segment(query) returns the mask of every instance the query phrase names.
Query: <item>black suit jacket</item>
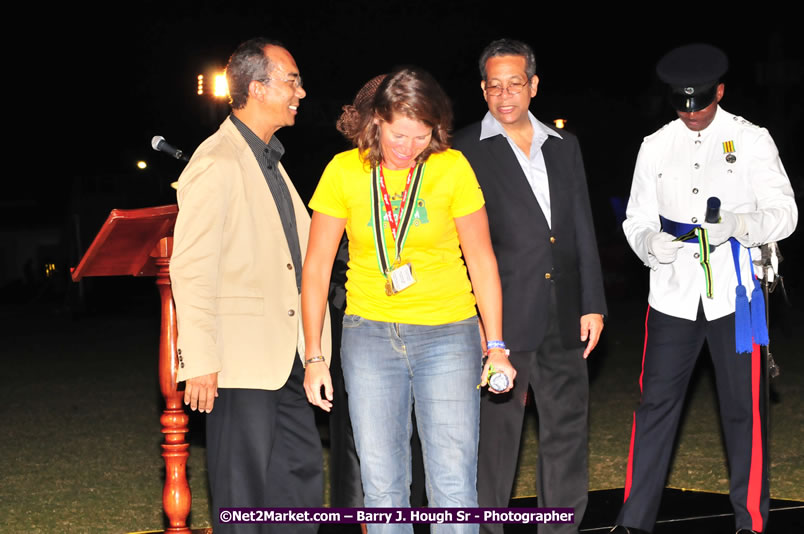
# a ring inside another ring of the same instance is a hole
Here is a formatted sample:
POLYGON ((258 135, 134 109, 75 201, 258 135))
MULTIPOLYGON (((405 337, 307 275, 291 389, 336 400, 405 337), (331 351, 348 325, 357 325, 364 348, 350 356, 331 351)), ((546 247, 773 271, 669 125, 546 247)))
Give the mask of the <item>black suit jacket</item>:
POLYGON ((481 124, 476 123, 456 133, 452 144, 465 155, 475 172, 485 197, 493 246, 497 257, 503 293, 503 336, 510 350, 531 351, 538 349, 544 337, 550 312, 550 289, 555 286, 558 318, 562 341, 566 348, 583 346, 580 340, 580 317, 587 313, 607 313, 601 270, 584 168, 579 145, 574 135, 564 131, 559 132, 562 138, 549 136, 542 148, 548 176, 552 219, 551 229, 508 142, 502 135, 480 140, 481 124))

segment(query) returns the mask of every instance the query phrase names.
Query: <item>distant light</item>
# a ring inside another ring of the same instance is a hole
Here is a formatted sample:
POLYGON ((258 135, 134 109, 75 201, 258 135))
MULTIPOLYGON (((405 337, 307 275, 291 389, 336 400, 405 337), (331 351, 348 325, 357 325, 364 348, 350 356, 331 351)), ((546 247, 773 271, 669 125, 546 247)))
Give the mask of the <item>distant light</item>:
POLYGON ((224 73, 219 73, 215 75, 214 92, 214 97, 227 97, 229 93, 228 90, 228 86, 225 75, 224 73))
POLYGON ((55 264, 51 263, 47 263, 46 265, 45 263, 45 276, 48 278, 52 277, 55 273, 56 272, 56 268, 55 264))
POLYGON ((141 160, 137 162, 136 165, 138 169, 143 170, 147 168, 147 163, 144 161, 141 160))
POLYGON ((197 74, 197 87, 196 91, 199 96, 207 95, 217 98, 224 98, 229 96, 228 87, 225 74, 224 72, 219 72, 210 75, 212 80, 211 84, 206 82, 206 76, 203 74, 197 74))
POLYGON ((561 129, 565 128, 567 120, 565 119, 556 119, 553 121, 556 127, 557 128, 561 129))

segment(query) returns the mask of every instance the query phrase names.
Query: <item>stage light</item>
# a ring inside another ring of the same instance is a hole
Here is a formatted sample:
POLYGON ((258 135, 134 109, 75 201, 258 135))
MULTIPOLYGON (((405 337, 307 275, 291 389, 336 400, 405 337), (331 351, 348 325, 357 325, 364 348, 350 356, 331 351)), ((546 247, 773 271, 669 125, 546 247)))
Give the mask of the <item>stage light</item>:
POLYGON ((214 96, 221 98, 229 96, 227 80, 224 73, 219 73, 215 75, 214 92, 214 96))
POLYGON ((220 71, 210 75, 212 82, 210 83, 206 83, 206 76, 203 74, 197 74, 197 95, 202 96, 206 95, 216 98, 226 98, 229 96, 227 83, 225 73, 220 71))
POLYGON ((147 164, 145 161, 141 160, 137 162, 136 165, 138 169, 143 170, 147 168, 147 164))
POLYGON ((567 120, 565 119, 555 119, 554 121, 555 127, 561 129, 565 128, 567 120))

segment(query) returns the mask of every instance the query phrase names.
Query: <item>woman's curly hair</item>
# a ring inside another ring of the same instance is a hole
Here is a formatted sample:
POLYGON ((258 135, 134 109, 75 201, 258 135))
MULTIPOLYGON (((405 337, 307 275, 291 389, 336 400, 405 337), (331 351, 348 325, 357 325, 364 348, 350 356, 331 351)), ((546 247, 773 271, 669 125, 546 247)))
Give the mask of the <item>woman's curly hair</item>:
POLYGON ((343 112, 337 122, 336 128, 360 150, 361 157, 372 166, 378 166, 383 160, 380 139, 380 126, 376 123, 375 118, 392 123, 395 114, 402 115, 425 124, 433 129, 431 143, 417 158, 418 163, 426 161, 430 154, 441 152, 449 148, 449 133, 452 121, 451 103, 441 87, 429 73, 416 67, 402 67, 386 75, 380 75, 373 78, 360 89, 351 105, 343 106, 343 112))

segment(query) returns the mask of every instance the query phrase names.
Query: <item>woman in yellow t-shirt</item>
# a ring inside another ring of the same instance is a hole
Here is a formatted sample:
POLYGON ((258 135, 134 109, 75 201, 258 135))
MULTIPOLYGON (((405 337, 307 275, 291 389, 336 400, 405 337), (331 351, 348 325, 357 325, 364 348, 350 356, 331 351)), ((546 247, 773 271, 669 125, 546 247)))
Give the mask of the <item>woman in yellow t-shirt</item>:
MULTIPOLYGON (((417 68, 401 68, 385 77, 374 94, 356 99, 354 108, 338 125, 357 148, 335 156, 325 170, 309 206, 314 210, 302 281, 302 305, 306 352, 305 390, 311 403, 329 412, 333 393, 329 371, 321 356, 320 340, 331 268, 344 228, 349 239, 346 314, 344 318, 341 357, 367 507, 409 507, 411 410, 414 405, 424 458, 430 507, 476 507, 476 471, 479 413, 478 375, 482 352, 475 304, 482 317, 490 355, 479 379, 485 386, 490 369, 506 374, 509 390, 516 373, 507 360, 501 329, 501 287, 491 244, 483 197, 471 167, 461 153, 447 148, 451 114, 449 99, 431 75, 417 68)), ((450 525, 455 532, 477 531, 477 525, 450 525)), ((410 532, 412 526, 399 524, 393 530, 410 532)))

